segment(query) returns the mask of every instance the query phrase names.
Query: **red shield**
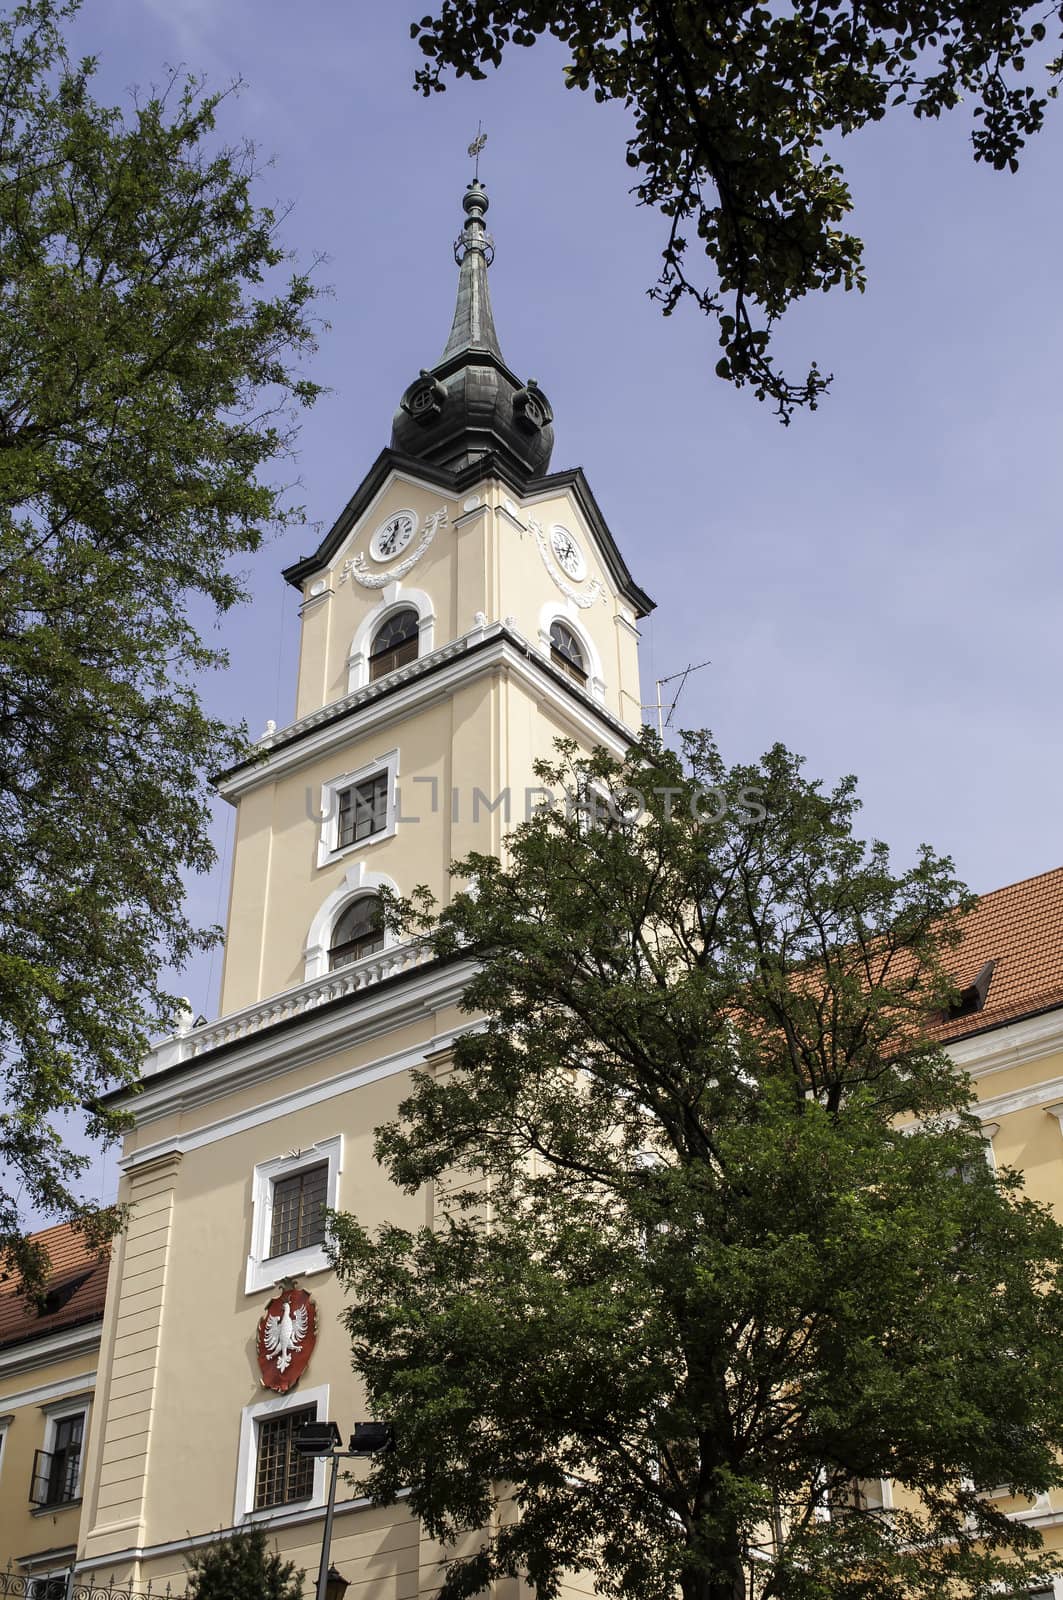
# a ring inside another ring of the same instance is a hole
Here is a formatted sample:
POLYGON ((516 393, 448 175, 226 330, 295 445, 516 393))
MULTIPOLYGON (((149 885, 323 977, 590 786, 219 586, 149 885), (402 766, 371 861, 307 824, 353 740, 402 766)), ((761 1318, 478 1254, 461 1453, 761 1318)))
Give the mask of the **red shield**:
POLYGON ((307 1366, 316 1343, 317 1331, 317 1315, 315 1303, 307 1291, 297 1288, 288 1288, 268 1302, 257 1329, 257 1354, 263 1385, 283 1395, 296 1384, 307 1366))

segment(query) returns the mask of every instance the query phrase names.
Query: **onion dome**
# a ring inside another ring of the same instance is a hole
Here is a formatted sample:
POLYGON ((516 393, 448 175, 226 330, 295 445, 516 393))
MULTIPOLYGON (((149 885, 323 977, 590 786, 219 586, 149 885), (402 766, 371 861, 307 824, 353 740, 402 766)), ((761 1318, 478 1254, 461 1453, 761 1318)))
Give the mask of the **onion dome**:
POLYGON ((503 361, 491 309, 487 272, 494 255, 494 244, 483 223, 489 200, 483 185, 476 179, 470 183, 462 200, 467 220, 454 249, 459 269, 457 300, 450 335, 440 361, 430 370, 423 369, 404 394, 394 420, 391 444, 394 450, 458 470, 492 453, 522 477, 541 475, 547 471, 553 444, 552 410, 533 378, 523 385, 503 361))

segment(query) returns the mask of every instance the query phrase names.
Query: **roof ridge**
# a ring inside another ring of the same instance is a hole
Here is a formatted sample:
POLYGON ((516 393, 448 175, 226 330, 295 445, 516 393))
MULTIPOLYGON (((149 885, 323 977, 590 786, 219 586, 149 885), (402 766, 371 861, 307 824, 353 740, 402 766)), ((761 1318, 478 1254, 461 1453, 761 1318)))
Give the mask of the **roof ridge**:
POLYGON ((996 896, 1005 894, 1043 878, 1048 878, 1059 875, 1063 875, 1063 864, 1057 866, 998 887, 994 889, 976 893, 979 904, 996 896))

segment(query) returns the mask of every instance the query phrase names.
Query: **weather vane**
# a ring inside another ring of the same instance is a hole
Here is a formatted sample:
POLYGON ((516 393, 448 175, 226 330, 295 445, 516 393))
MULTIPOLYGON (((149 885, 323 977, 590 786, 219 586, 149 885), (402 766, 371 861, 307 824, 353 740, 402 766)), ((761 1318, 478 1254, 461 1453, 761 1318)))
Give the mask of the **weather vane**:
POLYGON ((468 156, 475 158, 474 181, 478 181, 479 156, 487 141, 487 136, 482 130, 482 123, 478 123, 477 135, 468 147, 468 156))

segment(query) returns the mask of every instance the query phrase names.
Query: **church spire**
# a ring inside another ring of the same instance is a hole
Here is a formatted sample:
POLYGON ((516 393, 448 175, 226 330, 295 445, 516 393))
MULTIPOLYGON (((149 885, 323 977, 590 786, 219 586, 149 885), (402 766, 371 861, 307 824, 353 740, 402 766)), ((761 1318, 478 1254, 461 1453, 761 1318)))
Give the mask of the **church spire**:
POLYGON ((453 251, 460 268, 456 304, 451 330, 440 364, 465 351, 489 351, 501 361, 502 357, 491 309, 487 270, 494 256, 494 244, 484 225, 484 217, 489 203, 486 190, 477 178, 469 184, 462 200, 467 219, 453 251))
POLYGON ((454 251, 459 270, 456 305, 450 334, 439 362, 408 385, 394 419, 391 443, 392 449, 460 472, 492 455, 525 480, 547 471, 553 444, 552 409, 533 378, 522 384, 504 362, 492 314, 487 274, 495 249, 483 221, 489 204, 486 190, 476 176, 463 195, 465 222, 454 251))

